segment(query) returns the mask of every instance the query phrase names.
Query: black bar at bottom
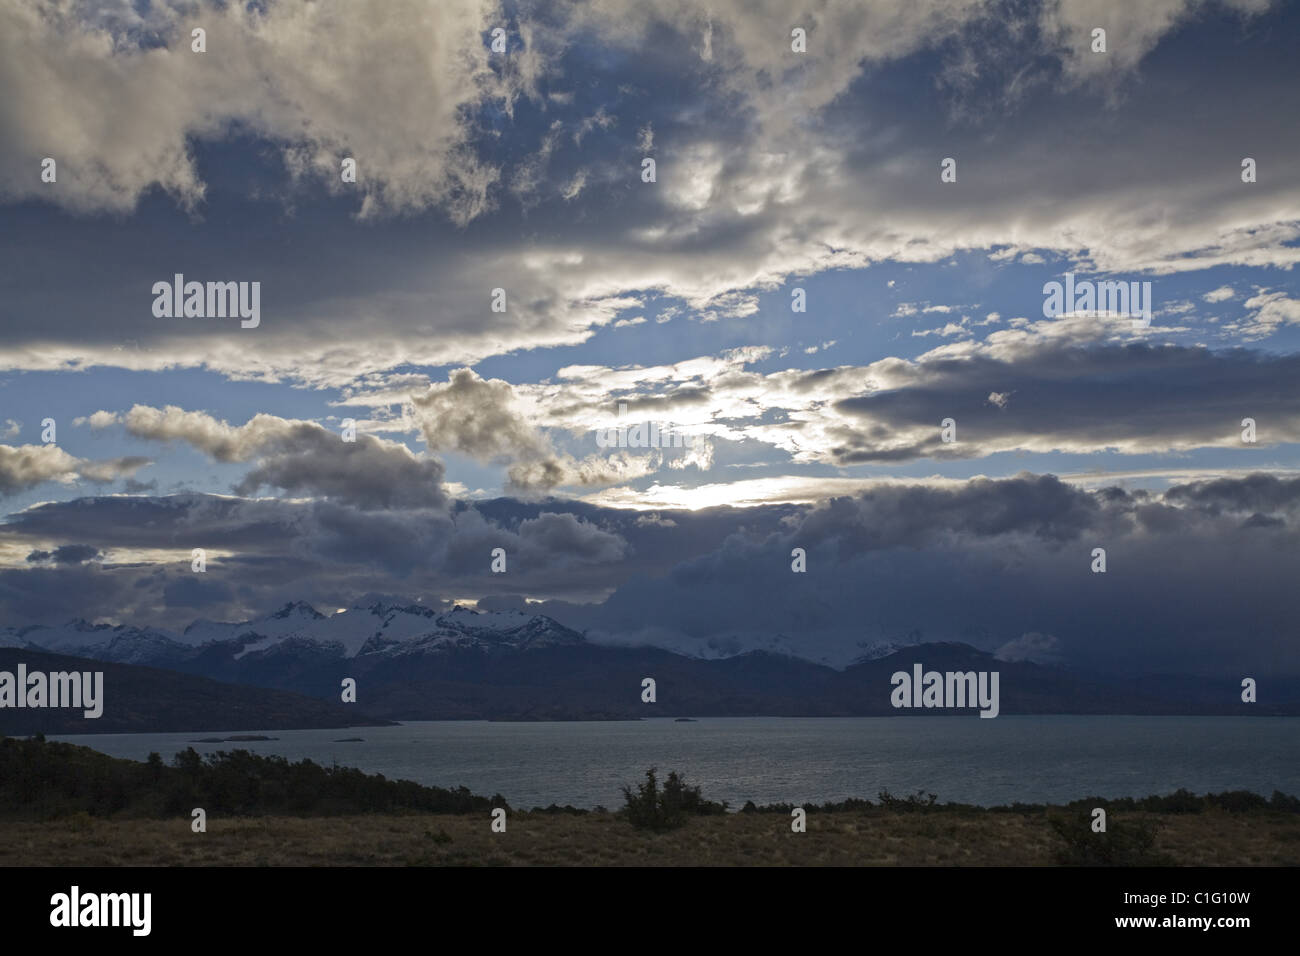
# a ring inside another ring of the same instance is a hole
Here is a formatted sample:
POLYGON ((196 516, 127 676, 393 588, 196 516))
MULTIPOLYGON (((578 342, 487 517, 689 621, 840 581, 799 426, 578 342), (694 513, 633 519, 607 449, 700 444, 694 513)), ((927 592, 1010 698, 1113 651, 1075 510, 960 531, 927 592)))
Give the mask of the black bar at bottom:
POLYGON ((1284 914, 1294 888, 1293 868, 1141 869, 914 868, 900 869, 549 869, 544 873, 529 869, 221 868, 122 868, 11 868, 0 871, 0 925, 7 943, 30 937, 48 943, 76 932, 79 943, 115 939, 128 946, 175 942, 217 944, 292 939, 296 944, 393 943, 410 933, 442 946, 451 930, 468 930, 495 944, 505 935, 565 932, 567 936, 652 941, 669 926, 674 932, 771 942, 772 933, 821 934, 839 927, 861 940, 881 941, 885 931, 901 931, 927 948, 938 941, 1036 941, 1102 937, 1146 940, 1204 938, 1228 945, 1255 931, 1283 931, 1294 914, 1284 914), (70 925, 74 885, 79 906, 75 921, 118 918, 119 926, 52 925, 52 918, 70 925), (149 894, 148 934, 137 933, 144 922, 143 896, 103 898, 102 893, 149 894))

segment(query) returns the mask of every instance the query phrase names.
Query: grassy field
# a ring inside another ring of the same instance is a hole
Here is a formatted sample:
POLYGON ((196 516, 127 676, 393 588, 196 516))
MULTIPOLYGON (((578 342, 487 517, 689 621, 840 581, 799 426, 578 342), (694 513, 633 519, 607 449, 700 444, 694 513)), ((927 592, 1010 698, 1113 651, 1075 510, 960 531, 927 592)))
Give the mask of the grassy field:
POLYGON ((1300 798, 1275 792, 1270 798, 1244 791, 1197 795, 1184 790, 1136 799, 1081 798, 1067 807, 1018 804, 994 809, 938 802, 934 794, 878 795, 878 802, 857 799, 808 808, 806 832, 793 833, 789 805, 759 808, 750 803, 731 814, 673 773, 659 779, 652 770, 626 794, 621 812, 508 811, 506 833, 491 832, 491 812, 506 800, 364 774, 358 770, 237 752, 201 755, 190 749, 177 754, 169 766, 156 754, 143 763, 113 758, 88 748, 33 738, 0 738, 0 866, 547 865, 623 866, 852 865, 1300 865, 1300 798), (207 809, 207 833, 191 832, 190 809, 207 809), (1097 805, 1107 808, 1106 833, 1092 833, 1091 813, 1097 805))
MULTIPOLYGON (((697 817, 680 829, 658 834, 635 829, 614 813, 581 815, 512 812, 506 834, 491 833, 489 814, 383 814, 324 817, 209 818, 207 833, 192 834, 188 820, 95 819, 85 815, 45 822, 0 822, 0 865, 161 865, 204 866, 342 865, 346 866, 467 865, 735 866, 758 865, 1056 866, 1063 842, 1049 825, 1047 812, 1015 813, 962 810, 911 815, 869 810, 809 814, 806 833, 792 834, 788 817, 771 813, 697 817)), ((1161 825, 1155 847, 1177 865, 1300 865, 1300 819, 1294 813, 1237 813, 1161 814, 1136 812, 1111 815, 1111 831, 1145 820, 1161 825)))

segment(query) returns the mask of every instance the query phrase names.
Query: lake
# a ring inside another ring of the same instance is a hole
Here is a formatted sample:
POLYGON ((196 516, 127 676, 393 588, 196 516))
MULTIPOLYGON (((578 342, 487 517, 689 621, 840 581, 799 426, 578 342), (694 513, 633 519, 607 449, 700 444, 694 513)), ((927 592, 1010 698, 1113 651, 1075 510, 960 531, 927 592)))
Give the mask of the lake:
POLYGON ((137 761, 156 750, 167 760, 188 745, 202 753, 236 749, 345 766, 442 787, 464 786, 486 797, 498 792, 519 809, 556 804, 621 806, 620 785, 642 779, 647 767, 679 771, 708 798, 732 803, 821 802, 856 797, 873 799, 884 788, 899 796, 925 789, 940 799, 989 806, 1014 802, 1061 803, 1087 796, 1143 796, 1186 788, 1198 793, 1243 789, 1269 795, 1275 790, 1300 795, 1300 718, 1073 716, 1005 716, 991 720, 968 717, 788 718, 703 718, 691 723, 662 719, 622 722, 517 723, 466 721, 412 722, 393 727, 262 732, 276 741, 199 744, 193 740, 251 731, 50 736, 137 761), (359 736, 364 742, 335 742, 359 736))

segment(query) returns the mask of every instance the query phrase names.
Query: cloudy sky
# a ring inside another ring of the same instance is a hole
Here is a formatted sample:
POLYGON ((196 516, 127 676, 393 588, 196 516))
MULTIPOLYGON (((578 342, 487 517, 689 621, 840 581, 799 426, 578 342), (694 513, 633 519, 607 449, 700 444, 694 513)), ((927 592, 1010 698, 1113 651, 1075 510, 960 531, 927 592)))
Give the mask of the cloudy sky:
POLYGON ((601 640, 717 654, 763 645, 842 664, 878 641, 961 640, 1004 654, 1103 669, 1300 672, 1292 603, 1300 536, 1300 82, 1300 5, 1260 0, 1068 0, 1040 3, 947 0, 496 3, 461 0, 326 3, 0 0, 0 616, 6 624, 84 618, 181 628, 193 618, 247 619, 299 598, 327 611, 373 597, 537 608, 601 640), (183 281, 260 283, 256 328, 235 317, 158 316, 153 285, 183 281), (1044 284, 1074 280, 1150 283, 1150 323, 1078 309, 1046 314, 1044 284), (608 429, 653 422, 679 442, 607 448, 608 429), (191 572, 191 549, 207 550, 207 572, 191 572), (808 572, 791 572, 791 549, 805 549, 808 572), (506 574, 488 568, 495 547, 507 550, 506 574), (1106 574, 1091 572, 1096 547, 1106 549, 1106 574))

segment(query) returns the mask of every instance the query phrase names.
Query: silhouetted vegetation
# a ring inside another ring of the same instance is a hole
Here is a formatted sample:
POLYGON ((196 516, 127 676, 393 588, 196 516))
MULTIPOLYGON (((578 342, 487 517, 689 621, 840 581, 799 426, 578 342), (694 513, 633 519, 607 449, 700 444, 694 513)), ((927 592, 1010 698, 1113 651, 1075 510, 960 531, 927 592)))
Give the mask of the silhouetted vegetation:
MULTIPOLYGON (((188 818, 192 808, 203 807, 211 816, 325 816, 380 813, 479 814, 497 806, 509 808, 503 796, 481 797, 464 788, 444 789, 364 773, 360 770, 236 751, 202 755, 188 747, 169 763, 156 753, 143 762, 113 758, 86 747, 47 741, 39 735, 30 739, 0 738, 0 820, 62 820, 75 829, 89 827, 101 818, 188 818)), ((905 817, 940 814, 953 821, 994 817, 1020 818, 1055 832, 1063 842, 1059 862, 1087 865, 1126 865, 1159 861, 1155 826, 1130 816, 1146 814, 1174 818, 1223 813, 1277 820, 1279 841, 1300 840, 1300 829, 1284 821, 1300 819, 1300 798, 1275 791, 1270 798, 1246 791, 1199 795, 1183 789, 1170 794, 1136 798, 1086 798, 1061 807, 1021 803, 991 808, 940 802, 924 790, 903 798, 881 790, 877 802, 854 798, 836 802, 758 805, 747 800, 740 815, 779 814, 786 817, 798 805, 810 814, 865 814, 871 817, 905 817), (1100 805, 1111 815, 1110 833, 1092 833, 1090 811, 1100 805)), ((675 771, 660 782, 653 767, 637 787, 623 787, 626 808, 618 812, 637 828, 660 832, 677 828, 694 816, 724 814, 728 805, 708 800, 675 771)), ((533 810, 541 818, 582 820, 607 811, 553 805, 533 810)))
POLYGON ((463 787, 451 790, 367 774, 353 768, 321 766, 309 760, 290 762, 283 757, 258 755, 242 750, 202 756, 191 747, 177 754, 170 767, 155 753, 144 763, 113 758, 85 747, 47 741, 40 734, 30 739, 0 738, 0 816, 49 819, 85 814, 92 817, 188 815, 197 806, 211 814, 238 815, 290 814, 299 815, 333 815, 380 812, 467 813, 509 806, 501 795, 485 799, 463 787))
POLYGON ((586 809, 576 808, 570 805, 559 806, 553 803, 546 807, 533 806, 531 813, 546 814, 563 814, 580 816, 585 815, 591 812, 600 812, 601 807, 594 811, 590 811, 586 809))
POLYGON ((1176 814, 1192 814, 1218 810, 1230 813, 1245 813, 1269 810, 1296 813, 1300 813, 1300 799, 1275 790, 1271 799, 1249 791, 1228 791, 1216 794, 1197 795, 1185 789, 1180 789, 1169 795, 1154 795, 1141 798, 1105 798, 1093 797, 1071 802, 1068 806, 1073 808, 1102 806, 1110 810, 1132 810, 1176 814))
POLYGON ((625 800, 624 812, 628 820, 637 828, 662 831, 682 826, 692 816, 726 813, 727 804, 710 801, 702 797, 699 787, 690 787, 676 771, 670 772, 660 790, 656 776, 656 768, 650 768, 646 774, 646 782, 636 785, 635 793, 629 785, 622 788, 625 800))
POLYGON ((883 790, 878 793, 878 798, 882 807, 893 812, 920 812, 934 809, 937 797, 934 793, 928 793, 919 790, 915 793, 904 798, 895 797, 887 790, 883 790))
POLYGON ((1168 855, 1157 850, 1155 843, 1160 827, 1158 822, 1148 819, 1109 820, 1106 832, 1093 832, 1091 812, 1077 812, 1072 814, 1052 816, 1049 820, 1050 827, 1064 843, 1064 847, 1056 853, 1056 861, 1064 865, 1079 866, 1155 866, 1172 865, 1174 861, 1168 855))
MULTIPOLYGON (((1300 813, 1300 798, 1275 791, 1270 799, 1249 791, 1230 791, 1200 795, 1181 789, 1170 794, 1133 798, 1087 797, 1064 804, 1065 809, 1076 810, 1103 807, 1109 812, 1114 810, 1172 814, 1197 814, 1209 812, 1244 814, 1259 812, 1300 813)), ((779 803, 760 805, 748 800, 740 810, 746 813, 770 813, 786 815, 795 807, 802 807, 808 814, 871 810, 875 809, 898 813, 925 812, 950 812, 1012 814, 1040 814, 1054 807, 1047 804, 1017 803, 988 807, 954 802, 938 803, 935 794, 921 791, 904 798, 896 797, 885 789, 878 794, 878 803, 858 798, 822 803, 779 803)))

